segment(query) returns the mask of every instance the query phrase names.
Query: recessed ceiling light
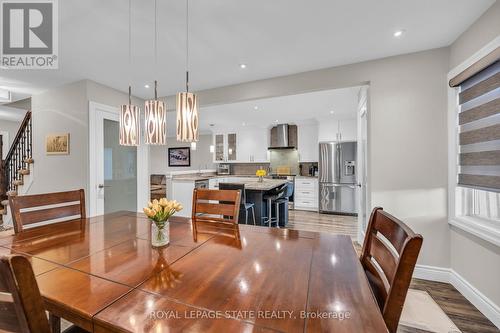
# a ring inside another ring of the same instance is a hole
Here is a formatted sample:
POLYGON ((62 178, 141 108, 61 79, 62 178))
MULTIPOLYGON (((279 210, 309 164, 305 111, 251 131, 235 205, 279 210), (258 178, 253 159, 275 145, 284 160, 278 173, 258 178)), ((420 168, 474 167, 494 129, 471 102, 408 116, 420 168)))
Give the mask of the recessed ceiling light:
POLYGON ((393 36, 397 38, 402 37, 405 31, 406 30, 398 30, 394 32, 393 36))
POLYGON ((275 123, 278 123, 278 120, 276 118, 275 123))
POLYGON ((145 84, 144 87, 148 89, 149 88, 150 88, 149 84, 145 84))
POLYGON ((244 122, 243 121, 242 126, 246 126, 246 123, 244 122))
POLYGON ((328 112, 331 114, 334 114, 334 111, 332 110, 328 112))
POLYGON ((243 63, 242 63, 238 66, 242 69, 246 69, 247 67, 247 65, 243 63))
POLYGON ((259 109, 258 106, 254 106, 254 110, 258 110, 259 109))

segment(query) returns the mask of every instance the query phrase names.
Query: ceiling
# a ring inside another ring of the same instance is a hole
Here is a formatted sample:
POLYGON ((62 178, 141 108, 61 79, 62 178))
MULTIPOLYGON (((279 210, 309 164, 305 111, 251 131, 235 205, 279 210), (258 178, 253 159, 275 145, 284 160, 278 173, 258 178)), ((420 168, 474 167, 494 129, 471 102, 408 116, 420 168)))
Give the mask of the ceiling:
MULTIPOLYGON (((220 131, 226 131, 227 129, 240 130, 255 128, 267 129, 279 123, 303 124, 312 123, 317 123, 324 120, 351 119, 356 118, 357 103, 359 87, 348 88, 322 91, 241 102, 200 108, 200 122, 199 127, 202 134, 220 131)), ((176 112, 168 112, 167 117, 167 136, 175 136, 176 112)))
MULTIPOLYGON (((271 0, 236 1, 232 0, 190 0, 190 73, 192 90, 199 90, 367 60, 449 45, 492 4, 495 0, 430 0, 408 1, 386 0, 271 0), (398 28, 407 31, 400 39, 392 35, 398 28), (240 69, 240 63, 246 63, 247 69, 240 69)), ((153 95, 152 89, 146 89, 144 85, 158 79, 160 96, 170 95, 184 88, 185 54, 185 1, 158 1, 159 31, 158 61, 155 66, 153 51, 154 0, 133 0, 132 46, 133 64, 128 67, 128 0, 65 0, 59 2, 59 70, 0 70, 0 86, 12 89, 16 100, 55 86, 81 79, 90 79, 123 91, 131 80, 134 94, 146 99, 153 95)))

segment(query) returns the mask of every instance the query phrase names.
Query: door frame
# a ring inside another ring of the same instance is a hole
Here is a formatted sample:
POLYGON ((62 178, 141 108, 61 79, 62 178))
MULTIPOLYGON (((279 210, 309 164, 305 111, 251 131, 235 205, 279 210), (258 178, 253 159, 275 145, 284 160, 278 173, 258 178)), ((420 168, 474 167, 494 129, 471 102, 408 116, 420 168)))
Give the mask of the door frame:
POLYGON ((2 156, 0 156, 0 160, 4 160, 10 148, 10 143, 9 132, 5 131, 0 131, 0 135, 3 137, 2 148, 2 156))
MULTIPOLYGON (((98 154, 103 154, 103 150, 98 148, 96 143, 104 141, 102 125, 104 119, 108 119, 118 121, 119 117, 119 108, 91 101, 89 101, 89 182, 88 186, 89 192, 89 217, 103 214, 104 208, 99 202, 99 190, 98 188, 100 175, 97 163, 99 163, 98 154)), ((149 147, 142 143, 141 137, 141 143, 137 148, 137 211, 142 211, 142 207, 144 207, 149 199, 149 147)))
POLYGON ((366 214, 364 219, 361 211, 362 193, 363 187, 359 186, 362 182, 359 178, 357 179, 359 192, 358 195, 358 217, 357 221, 358 227, 358 232, 357 239, 359 244, 363 244, 366 231, 363 227, 363 222, 367 227, 369 217, 371 213, 371 203, 370 180, 370 135, 370 103, 369 84, 361 87, 359 92, 357 116, 358 152, 358 177, 364 173, 366 176, 366 183, 364 188, 366 201, 364 207, 366 214), (366 138, 366 150, 364 156, 359 148, 360 143, 360 138, 364 135, 366 138), (366 127, 361 126, 361 122, 360 119, 365 115, 366 127), (362 158, 364 161, 365 171, 360 167, 362 165, 361 160, 362 158), (366 134, 361 132, 366 129, 366 134), (364 108, 360 106, 364 104, 364 108))

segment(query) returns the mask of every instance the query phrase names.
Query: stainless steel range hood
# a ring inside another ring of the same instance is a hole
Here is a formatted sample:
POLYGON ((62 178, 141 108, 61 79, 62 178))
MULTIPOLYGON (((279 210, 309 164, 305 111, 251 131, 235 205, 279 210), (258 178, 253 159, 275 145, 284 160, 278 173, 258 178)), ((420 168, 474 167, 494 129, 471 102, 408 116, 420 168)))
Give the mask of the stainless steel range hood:
POLYGON ((297 125, 279 124, 271 129, 271 146, 267 149, 296 149, 297 143, 297 125))

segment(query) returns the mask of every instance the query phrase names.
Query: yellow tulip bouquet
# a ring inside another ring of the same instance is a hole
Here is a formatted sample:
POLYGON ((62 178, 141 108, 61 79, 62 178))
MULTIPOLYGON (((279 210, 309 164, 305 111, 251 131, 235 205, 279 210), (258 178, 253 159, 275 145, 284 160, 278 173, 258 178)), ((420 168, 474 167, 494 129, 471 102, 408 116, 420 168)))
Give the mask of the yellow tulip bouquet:
POLYGON ((256 171, 256 176, 260 177, 259 178, 259 182, 262 182, 263 181, 263 177, 267 175, 266 171, 264 169, 260 169, 256 171))
POLYGON ((177 212, 181 211, 183 208, 181 204, 174 200, 167 200, 166 198, 162 198, 159 200, 156 199, 148 203, 148 207, 144 207, 143 210, 146 215, 152 222, 152 227, 151 231, 152 241, 153 246, 162 246, 168 244, 169 240, 169 236, 168 219, 172 216, 177 212))

